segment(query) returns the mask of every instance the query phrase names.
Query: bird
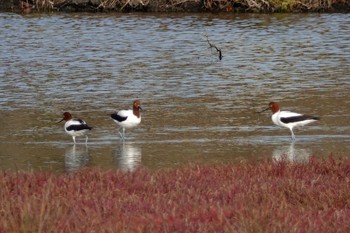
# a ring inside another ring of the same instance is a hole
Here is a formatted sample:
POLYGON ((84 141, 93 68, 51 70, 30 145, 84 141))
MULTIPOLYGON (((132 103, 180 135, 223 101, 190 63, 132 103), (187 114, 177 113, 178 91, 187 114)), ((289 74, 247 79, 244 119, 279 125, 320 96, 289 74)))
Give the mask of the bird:
POLYGON ((63 115, 63 119, 56 123, 59 123, 63 121, 66 121, 64 127, 65 131, 68 135, 72 136, 74 144, 76 144, 76 142, 75 137, 80 136, 84 136, 85 134, 86 139, 85 143, 87 144, 88 140, 87 132, 93 128, 89 126, 88 126, 86 122, 80 119, 73 119, 71 114, 68 112, 64 112, 63 115))
POLYGON ((116 113, 114 113, 110 115, 114 122, 122 128, 122 134, 120 131, 119 133, 122 139, 125 139, 125 129, 127 128, 131 128, 135 127, 140 124, 141 120, 141 112, 142 110, 140 100, 137 100, 133 101, 133 109, 127 110, 121 110, 116 113))
POLYGON ((313 122, 319 121, 321 117, 315 116, 302 114, 288 111, 281 111, 280 107, 279 107, 278 103, 274 102, 270 102, 267 108, 260 112, 263 112, 270 109, 272 111, 272 115, 271 118, 274 124, 280 126, 285 127, 289 129, 291 133, 291 137, 293 141, 295 140, 295 136, 293 130, 294 127, 304 126, 313 122))

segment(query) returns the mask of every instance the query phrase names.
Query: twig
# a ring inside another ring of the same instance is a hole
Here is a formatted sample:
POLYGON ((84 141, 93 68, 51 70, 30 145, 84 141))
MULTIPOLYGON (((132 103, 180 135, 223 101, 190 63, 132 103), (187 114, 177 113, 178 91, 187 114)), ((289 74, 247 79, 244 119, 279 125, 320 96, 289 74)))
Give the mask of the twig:
POLYGON ((126 2, 121 8, 122 11, 126 6, 127 5, 130 3, 130 0, 126 1, 126 2))
POLYGON ((222 60, 223 57, 221 49, 220 49, 215 45, 211 43, 210 42, 208 36, 209 35, 205 35, 207 39, 208 45, 209 43, 210 48, 215 48, 218 53, 219 60, 222 60))
POLYGON ((122 10, 128 5, 132 7, 136 7, 140 5, 145 6, 147 6, 149 4, 149 0, 144 1, 142 0, 127 0, 125 4, 121 7, 121 11, 122 10))

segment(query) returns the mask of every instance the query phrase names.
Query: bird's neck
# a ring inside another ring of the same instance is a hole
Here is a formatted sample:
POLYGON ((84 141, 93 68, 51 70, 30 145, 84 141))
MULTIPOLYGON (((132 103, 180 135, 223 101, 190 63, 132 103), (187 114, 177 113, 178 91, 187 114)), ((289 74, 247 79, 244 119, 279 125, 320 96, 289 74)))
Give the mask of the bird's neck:
POLYGON ((134 107, 133 108, 133 114, 138 118, 140 118, 141 114, 138 108, 134 107))

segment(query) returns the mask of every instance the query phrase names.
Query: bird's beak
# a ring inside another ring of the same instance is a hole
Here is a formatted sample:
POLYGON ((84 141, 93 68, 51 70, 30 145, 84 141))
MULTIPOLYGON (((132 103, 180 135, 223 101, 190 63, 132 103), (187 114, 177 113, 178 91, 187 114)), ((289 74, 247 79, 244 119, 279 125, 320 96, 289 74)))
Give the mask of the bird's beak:
POLYGON ((63 117, 60 121, 56 122, 57 124, 63 121, 64 119, 63 117))
POLYGON ((262 113, 268 110, 269 110, 269 106, 268 108, 261 110, 263 111, 259 111, 256 113, 262 113))
POLYGON ((140 111, 144 111, 140 105, 138 108, 140 111))

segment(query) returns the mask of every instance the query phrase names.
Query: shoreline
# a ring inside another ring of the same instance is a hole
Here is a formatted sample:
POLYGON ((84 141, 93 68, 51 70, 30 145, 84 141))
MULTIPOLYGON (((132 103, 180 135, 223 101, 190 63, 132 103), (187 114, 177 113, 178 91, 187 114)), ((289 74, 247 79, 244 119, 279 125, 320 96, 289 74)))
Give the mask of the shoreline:
POLYGON ((40 12, 38 13, 51 12, 124 12, 128 12, 173 13, 179 12, 196 13, 303 13, 350 13, 350 1, 344 0, 323 1, 315 0, 302 0, 298 1, 294 0, 243 0, 232 1, 228 0, 224 1, 206 0, 189 0, 185 1, 175 0, 171 1, 131 0, 77 0, 73 1, 65 0, 55 0, 51 1, 41 0, 14 0, 10 1, 4 0, 0 0, 0 11, 7 11, 27 13, 40 12))

